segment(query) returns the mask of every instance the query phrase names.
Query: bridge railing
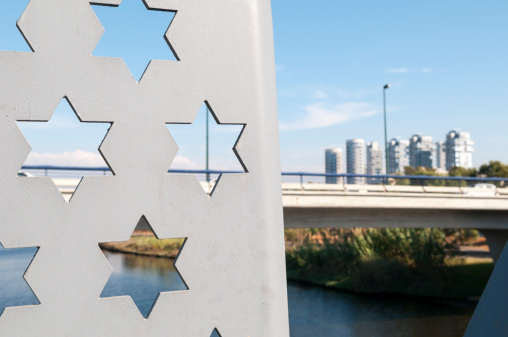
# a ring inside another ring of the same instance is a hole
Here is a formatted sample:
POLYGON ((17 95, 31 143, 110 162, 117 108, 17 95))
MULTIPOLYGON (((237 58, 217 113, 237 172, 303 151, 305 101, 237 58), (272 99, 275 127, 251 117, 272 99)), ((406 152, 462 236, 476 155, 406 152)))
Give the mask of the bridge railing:
MULTIPOLYGON (((390 186, 410 186, 433 187, 451 187, 464 188, 473 186, 479 184, 490 184, 494 185, 499 189, 508 187, 508 178, 482 177, 464 177, 430 176, 418 175, 414 176, 394 175, 385 175, 351 174, 345 173, 337 174, 321 173, 299 172, 282 172, 282 183, 307 184, 319 184, 351 186, 351 185, 390 186)), ((55 178, 78 178, 83 176, 98 175, 112 175, 111 170, 107 167, 81 167, 59 166, 23 166, 21 170, 29 173, 35 176, 49 176, 55 178)), ((208 181, 214 183, 222 173, 243 173, 239 171, 199 170, 186 170, 172 169, 167 172, 171 174, 193 174, 197 176, 198 180, 204 182, 208 181)))
POLYGON ((338 174, 298 172, 282 172, 283 182, 289 183, 312 184, 324 184, 365 185, 363 184, 372 185, 427 186, 436 186, 465 187, 480 184, 491 184, 501 188, 508 185, 508 178, 486 177, 460 177, 413 175, 380 175, 358 174, 350 174, 346 173, 338 174))
MULTIPOLYGON (((48 176, 53 178, 64 179, 66 178, 71 179, 79 178, 83 176, 112 175, 112 171, 107 167, 82 167, 60 166, 23 166, 20 171, 23 172, 28 173, 34 176, 48 176)), ((173 174, 193 174, 197 176, 198 180, 204 182, 208 181, 213 182, 217 180, 222 173, 243 173, 239 171, 229 171, 207 170, 186 170, 172 169, 167 172, 173 174)))

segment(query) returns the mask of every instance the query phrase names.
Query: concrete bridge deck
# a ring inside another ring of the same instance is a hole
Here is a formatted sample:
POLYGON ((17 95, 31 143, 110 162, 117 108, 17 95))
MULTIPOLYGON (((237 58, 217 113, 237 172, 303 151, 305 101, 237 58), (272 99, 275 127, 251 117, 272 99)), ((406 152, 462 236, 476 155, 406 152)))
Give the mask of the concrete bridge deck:
POLYGON ((475 188, 403 186, 363 185, 349 185, 341 186, 318 184, 282 184, 285 221, 285 228, 299 228, 320 227, 324 228, 339 227, 347 228, 356 227, 428 227, 451 228, 473 228, 508 229, 508 188, 498 188, 494 191, 479 191, 475 188))

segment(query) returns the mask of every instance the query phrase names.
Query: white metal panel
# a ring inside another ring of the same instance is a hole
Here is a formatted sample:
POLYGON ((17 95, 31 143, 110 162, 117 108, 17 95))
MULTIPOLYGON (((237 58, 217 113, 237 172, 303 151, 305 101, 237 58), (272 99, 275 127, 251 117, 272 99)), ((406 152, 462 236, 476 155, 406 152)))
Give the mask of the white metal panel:
MULTIPOLYGON (((0 52, 0 241, 6 248, 41 247, 25 277, 41 304, 36 306, 7 308, 0 318, 0 336, 121 336, 208 337, 216 327, 221 336, 289 337, 285 275, 282 209, 271 10, 269 0, 146 0, 148 7, 178 12, 166 36, 180 61, 152 61, 138 84, 121 59, 90 56, 104 31, 87 0, 32 0, 18 23, 34 53, 0 52), (62 98, 66 96, 82 121, 111 122, 112 126, 100 149, 115 176, 84 177, 69 203, 64 200, 50 178, 17 178, 17 173, 30 149, 16 125, 17 120, 47 121, 62 98), (159 238, 188 238, 176 265, 189 290, 161 293, 148 319, 143 318, 129 297, 98 299, 111 273, 111 267, 98 247, 98 242, 127 241, 141 216, 145 216, 159 238), (246 125, 235 148, 248 173, 223 175, 211 196, 206 195, 195 176, 166 174, 178 149, 164 123, 191 123, 205 100, 220 122, 246 125)), ((93 3, 119 5, 119 0, 100 0, 93 3)))

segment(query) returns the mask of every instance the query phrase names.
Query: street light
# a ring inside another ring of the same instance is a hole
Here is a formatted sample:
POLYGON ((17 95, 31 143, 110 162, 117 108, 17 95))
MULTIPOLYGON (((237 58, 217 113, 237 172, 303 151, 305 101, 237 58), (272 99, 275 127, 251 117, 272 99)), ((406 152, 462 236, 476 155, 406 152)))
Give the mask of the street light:
POLYGON ((383 94, 384 114, 384 124, 385 144, 385 162, 386 174, 389 174, 388 157, 388 152, 387 133, 387 128, 386 109, 386 89, 390 88, 390 84, 386 84, 383 88, 383 94))
POLYGON ((206 172, 207 170, 206 177, 206 181, 209 182, 210 182, 210 173, 208 172, 209 170, 209 115, 208 117, 209 113, 208 104, 206 107, 206 172))

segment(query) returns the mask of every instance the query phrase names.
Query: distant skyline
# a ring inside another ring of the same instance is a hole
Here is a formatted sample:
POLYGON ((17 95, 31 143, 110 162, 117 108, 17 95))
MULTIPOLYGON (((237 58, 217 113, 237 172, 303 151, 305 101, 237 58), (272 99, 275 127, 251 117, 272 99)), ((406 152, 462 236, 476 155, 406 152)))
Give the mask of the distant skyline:
POLYGON ((508 71, 506 56, 508 41, 502 38, 507 28, 508 2, 448 1, 374 1, 350 1, 316 0, 310 7, 307 3, 288 1, 273 1, 274 23, 280 122, 281 126, 282 167, 286 170, 322 170, 322 153, 325 148, 344 147, 345 141, 352 138, 364 138, 367 142, 384 139, 382 108, 382 88, 387 82, 393 85, 387 92, 388 122, 388 138, 399 137, 406 139, 419 132, 431 136, 435 140, 443 140, 449 130, 457 128, 470 132, 475 142, 474 166, 478 166, 490 160, 508 162, 506 126, 508 122, 508 71))
MULTIPOLYGON (((388 121, 388 138, 400 137, 406 139, 419 132, 432 137, 435 141, 444 139, 448 131, 456 128, 470 132, 475 142, 474 166, 478 166, 491 160, 508 161, 508 155, 505 151, 508 135, 505 131, 508 120, 508 71, 506 55, 508 41, 502 38, 507 28, 508 2, 484 3, 467 0, 412 2, 397 0, 386 2, 367 0, 359 2, 341 2, 333 0, 317 0, 312 5, 286 0, 272 1, 274 25, 282 170, 324 172, 322 153, 325 148, 344 147, 347 138, 363 138, 368 142, 383 139, 382 102, 382 88, 387 82, 393 86, 387 91, 388 121)), ((150 59, 175 60, 163 36, 174 14, 146 11, 141 0, 123 0, 119 8, 93 7, 106 30, 93 55, 123 57, 136 79, 140 77, 150 59)), ((29 0, 6 1, 0 15, 0 50, 31 51, 14 25, 29 0)), ((204 151, 191 151, 184 155, 182 150, 179 154, 183 166, 204 168, 204 151)), ((220 140, 221 149, 213 156, 222 169, 234 164, 230 158, 230 140, 220 140)), ((98 139, 76 134, 82 144, 72 151, 94 152, 98 139)), ((42 152, 62 155, 66 150, 56 145, 48 145, 42 152)), ((186 147, 192 147, 192 138, 185 138, 186 147)), ((32 131, 24 129, 29 139, 32 131)))
MULTIPOLYGON (((406 166, 435 168, 440 169, 445 171, 454 166, 467 168, 471 168, 471 163, 475 156, 475 145, 474 141, 466 130, 456 130, 450 130, 444 138, 436 140, 422 133, 416 133, 406 139, 399 137, 394 137, 388 140, 388 162, 390 162, 388 171, 392 173, 397 172, 403 172, 406 166), (426 160, 421 161, 423 157, 419 159, 410 156, 412 143, 415 142, 415 156, 418 151, 424 151, 426 160), (420 142, 423 137, 425 145, 421 148, 422 144, 417 147, 416 142, 420 142), (449 147, 450 155, 447 164, 446 153, 447 146, 449 147), (406 152, 407 147, 407 156, 401 154, 406 152), (441 150, 441 154, 442 158, 438 157, 441 150), (453 143, 455 138, 458 143, 453 143), (454 136, 450 139, 446 136, 454 136)), ((347 151, 350 142, 354 140, 362 142, 367 151, 367 161, 366 171, 369 171, 369 146, 376 152, 375 156, 381 158, 371 169, 375 170, 379 173, 366 173, 369 174, 381 174, 386 168, 384 141, 380 142, 376 140, 367 141, 359 136, 348 140, 340 146, 325 149, 325 154, 329 151, 347 151)), ((327 164, 324 170, 328 173, 336 173, 329 170, 327 164)))

